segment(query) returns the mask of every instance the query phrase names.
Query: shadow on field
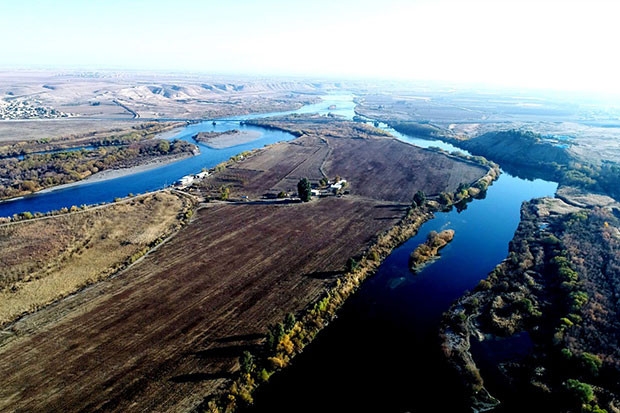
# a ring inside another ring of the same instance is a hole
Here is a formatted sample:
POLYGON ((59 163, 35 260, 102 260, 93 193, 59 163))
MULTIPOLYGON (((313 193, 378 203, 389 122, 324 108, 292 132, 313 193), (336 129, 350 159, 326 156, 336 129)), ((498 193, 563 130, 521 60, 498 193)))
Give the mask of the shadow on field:
POLYGON ((263 334, 255 333, 253 334, 240 335, 236 335, 225 337, 220 338, 214 341, 218 342, 225 342, 246 341, 254 341, 259 340, 265 337, 265 335, 263 334))
POLYGON ((342 271, 325 271, 321 272, 314 272, 304 275, 310 278, 319 279, 327 279, 336 277, 341 275, 345 273, 342 271))
POLYGON ((170 381, 177 383, 194 383, 202 381, 213 380, 224 378, 232 379, 235 376, 231 373, 226 371, 221 371, 217 373, 195 373, 185 374, 177 376, 170 378, 170 381))
POLYGON ((235 345, 207 349, 198 351, 193 353, 196 357, 205 358, 236 358, 241 356, 244 351, 256 352, 260 346, 257 344, 251 343, 253 344, 235 345))
POLYGON ((373 208, 384 209, 390 209, 395 212, 402 212, 406 210, 409 206, 410 205, 396 204, 386 204, 382 205, 378 205, 373 208))
POLYGON ((401 218, 400 216, 394 216, 392 217, 377 217, 373 219, 375 220, 380 221, 389 220, 387 221, 392 221, 397 220, 401 218))

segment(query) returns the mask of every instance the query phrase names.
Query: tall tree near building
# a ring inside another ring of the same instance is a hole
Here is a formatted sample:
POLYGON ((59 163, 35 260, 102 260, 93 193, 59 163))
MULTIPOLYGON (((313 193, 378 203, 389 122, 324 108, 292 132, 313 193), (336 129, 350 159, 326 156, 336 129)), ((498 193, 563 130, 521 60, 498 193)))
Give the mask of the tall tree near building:
POLYGON ((310 181, 306 178, 304 177, 299 181, 297 185, 299 198, 304 202, 307 202, 311 200, 311 186, 310 181))

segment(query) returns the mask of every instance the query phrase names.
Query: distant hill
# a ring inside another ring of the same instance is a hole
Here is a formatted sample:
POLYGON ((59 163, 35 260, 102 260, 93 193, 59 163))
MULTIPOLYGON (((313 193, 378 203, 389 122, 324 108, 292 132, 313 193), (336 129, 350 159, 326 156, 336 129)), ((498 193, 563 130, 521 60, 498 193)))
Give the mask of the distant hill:
POLYGON ((458 146, 474 154, 483 156, 501 164, 508 163, 517 166, 526 166, 550 169, 557 165, 566 165, 574 158, 567 147, 556 144, 544 138, 540 135, 529 131, 509 130, 505 131, 489 132, 468 140, 458 142, 458 146))

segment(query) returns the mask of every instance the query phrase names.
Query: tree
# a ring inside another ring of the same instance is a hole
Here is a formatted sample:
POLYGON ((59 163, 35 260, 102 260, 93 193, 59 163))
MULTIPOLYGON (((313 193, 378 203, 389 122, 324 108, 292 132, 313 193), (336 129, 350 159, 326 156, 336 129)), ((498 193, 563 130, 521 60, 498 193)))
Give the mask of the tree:
POLYGON ((413 201, 414 206, 422 206, 426 200, 426 196, 424 192, 420 190, 419 190, 414 194, 413 201))
POLYGON ((220 189, 220 199, 223 200, 228 200, 230 195, 230 188, 227 186, 221 186, 220 189))
POLYGON ((350 257, 347 261, 346 266, 346 271, 348 272, 352 272, 356 270, 359 264, 354 258, 350 257))
POLYGON ((242 353, 242 354, 240 358, 240 366, 242 373, 247 374, 247 373, 251 373, 254 368, 254 358, 252 354, 248 351, 247 350, 242 353))
POLYGON ((285 334, 285 329, 284 324, 281 322, 274 325, 270 325, 268 328, 268 332, 266 338, 266 343, 267 349, 271 351, 275 350, 280 341, 285 334))
POLYGON ((588 403, 594 399, 594 393, 592 388, 589 384, 580 382, 580 381, 574 379, 570 379, 566 382, 565 386, 571 395, 573 397, 581 404, 588 403))
POLYGON ((598 376, 599 370, 602 366, 602 361, 599 356, 586 352, 581 354, 580 360, 582 367, 586 372, 592 376, 598 376))
POLYGON ((295 326, 296 320, 295 315, 292 313, 287 313, 286 317, 285 318, 284 325, 285 331, 290 332, 293 328, 295 326))
POLYGON ((299 198, 304 202, 307 202, 311 200, 311 186, 310 181, 306 178, 304 177, 299 181, 297 185, 299 198))
POLYGON ((170 143, 166 140, 161 140, 158 145, 158 151, 163 154, 167 154, 170 150, 170 143))

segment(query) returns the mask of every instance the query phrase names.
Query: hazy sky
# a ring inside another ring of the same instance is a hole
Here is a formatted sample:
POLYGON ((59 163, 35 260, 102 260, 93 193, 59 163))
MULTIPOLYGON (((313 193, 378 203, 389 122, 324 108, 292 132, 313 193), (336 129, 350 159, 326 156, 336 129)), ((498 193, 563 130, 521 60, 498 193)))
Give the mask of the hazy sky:
POLYGON ((365 77, 479 82, 513 86, 597 90, 620 92, 620 83, 616 79, 620 71, 617 42, 620 38, 617 2, 592 0, 576 1, 528 0, 510 1, 326 0, 297 1, 259 0, 139 0, 0 0, 0 67, 47 66, 78 66, 91 70, 111 68, 182 70, 222 73, 333 76, 344 78, 365 77))

